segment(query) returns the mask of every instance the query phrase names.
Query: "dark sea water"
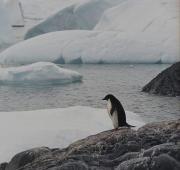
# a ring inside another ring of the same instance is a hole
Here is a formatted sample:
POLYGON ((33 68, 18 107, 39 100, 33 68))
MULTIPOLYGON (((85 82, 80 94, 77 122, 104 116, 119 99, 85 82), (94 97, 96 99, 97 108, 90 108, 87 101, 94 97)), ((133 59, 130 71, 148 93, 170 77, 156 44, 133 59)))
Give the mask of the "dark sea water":
POLYGON ((140 115, 145 122, 158 121, 170 119, 180 118, 180 97, 165 97, 153 95, 148 94, 141 92, 142 87, 147 83, 160 72, 164 69, 170 65, 156 64, 140 64, 136 65, 118 64, 110 65, 112 64, 104 65, 106 64, 88 65, 83 65, 63 65, 62 67, 68 68, 80 72, 83 76, 83 80, 82 82, 64 85, 60 85, 20 86, 0 86, 0 111, 7 111, 30 110, 53 108, 66 107, 79 105, 84 106, 96 107, 101 108, 105 108, 106 106, 105 102, 101 100, 106 94, 111 93, 115 95, 122 103, 125 109, 136 113, 140 115))

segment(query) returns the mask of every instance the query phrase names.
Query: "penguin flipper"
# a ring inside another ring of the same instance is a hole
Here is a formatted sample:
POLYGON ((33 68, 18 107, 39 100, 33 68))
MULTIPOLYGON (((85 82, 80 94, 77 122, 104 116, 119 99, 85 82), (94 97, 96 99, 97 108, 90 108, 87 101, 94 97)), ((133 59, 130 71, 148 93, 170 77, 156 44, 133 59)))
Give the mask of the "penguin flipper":
POLYGON ((115 107, 112 107, 110 111, 110 114, 113 115, 114 110, 115 112, 115 107))

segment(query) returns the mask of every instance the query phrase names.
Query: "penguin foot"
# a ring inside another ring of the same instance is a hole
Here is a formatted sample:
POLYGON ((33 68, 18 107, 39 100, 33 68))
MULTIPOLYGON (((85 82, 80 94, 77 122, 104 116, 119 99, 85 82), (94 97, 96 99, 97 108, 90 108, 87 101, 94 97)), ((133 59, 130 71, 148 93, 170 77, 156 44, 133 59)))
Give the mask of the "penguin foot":
POLYGON ((112 131, 117 131, 118 129, 119 128, 115 128, 110 130, 111 131, 114 132, 112 131))
POLYGON ((116 129, 126 129, 130 127, 122 126, 124 127, 119 127, 116 129))

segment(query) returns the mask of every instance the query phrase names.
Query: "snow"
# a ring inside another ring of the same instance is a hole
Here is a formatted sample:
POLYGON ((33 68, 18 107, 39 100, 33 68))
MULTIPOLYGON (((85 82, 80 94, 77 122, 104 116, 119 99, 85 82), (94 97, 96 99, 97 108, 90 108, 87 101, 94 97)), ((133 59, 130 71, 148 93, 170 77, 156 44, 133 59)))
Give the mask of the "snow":
POLYGON ((26 33, 25 38, 26 39, 42 34, 55 31, 66 30, 74 30, 79 29, 92 30, 97 23, 104 12, 107 9, 113 6, 122 1, 123 0, 82 0, 82 1, 74 3, 62 9, 39 24, 33 27, 26 33))
POLYGON ((4 48, 10 45, 10 44, 14 42, 14 37, 13 35, 11 26, 9 16, 7 10, 7 8, 6 8, 4 3, 3 0, 0 0, 0 23, 1 21, 0 28, 0 49, 4 48))
POLYGON ((128 38, 120 32, 110 31, 95 31, 75 30, 73 31, 62 31, 54 32, 38 36, 24 41, 12 46, 4 51, 0 55, 0 63, 3 65, 16 65, 27 64, 36 62, 40 61, 44 61, 64 63, 130 63, 171 63, 175 62, 179 60, 178 47, 172 40, 173 35, 167 40, 163 42, 157 41, 156 37, 152 36, 147 39, 139 39, 133 36, 128 38))
POLYGON ((38 34, 44 32, 53 31, 59 29, 92 29, 90 30, 67 30, 48 33, 24 41, 11 47, 0 54, 0 63, 4 65, 14 65, 29 64, 34 62, 45 61, 61 63, 133 63, 172 63, 180 61, 180 53, 179 48, 180 44, 179 37, 179 8, 177 0, 137 0, 116 0, 112 1, 108 0, 103 1, 97 0, 75 0, 70 3, 62 6, 59 11, 37 26, 37 30, 32 32, 32 34, 38 34))
MULTIPOLYGON (((135 40, 148 42, 147 47, 152 45, 156 48, 162 48, 156 55, 160 56, 164 62, 169 62, 170 58, 174 56, 180 61, 180 53, 179 49, 180 45, 179 36, 179 14, 180 10, 179 1, 177 0, 145 0, 133 1, 135 0, 127 0, 117 6, 106 11, 94 30, 113 31, 118 31, 123 33, 127 40, 133 37, 134 41, 135 40)), ((150 53, 155 54, 153 48, 150 53)), ((141 48, 146 48, 145 46, 141 48)))
MULTIPOLYGON (((0 112, 0 140, 0 162, 9 161, 13 156, 19 152, 35 147, 45 146, 53 148, 59 148, 68 146, 71 143, 77 140, 100 132, 106 130, 113 128, 112 123, 105 109, 100 109, 81 106, 73 106, 75 107, 52 109, 30 111, 0 112)), ((127 119, 129 123, 138 127, 144 125, 144 123, 139 116, 134 113, 127 111, 127 119)))
POLYGON ((6 0, 6 2, 5 0, 6 4, 10 17, 12 27, 13 26, 18 26, 16 27, 20 26, 24 26, 24 21, 22 7, 20 2, 18 1, 20 0, 6 0))
POLYGON ((82 0, 30 0, 32 1, 26 0, 19 0, 22 4, 23 9, 25 17, 28 19, 30 19, 29 21, 34 19, 36 20, 40 19, 45 19, 51 15, 55 14, 58 11, 64 8, 80 1, 82 0))
POLYGON ((18 67, 0 68, 0 84, 22 84, 20 85, 27 83, 35 84, 40 83, 45 83, 47 84, 52 83, 61 84, 70 83, 78 81, 81 81, 82 77, 79 73, 66 69, 58 67, 57 65, 52 63, 46 62, 40 62, 32 64, 18 67))

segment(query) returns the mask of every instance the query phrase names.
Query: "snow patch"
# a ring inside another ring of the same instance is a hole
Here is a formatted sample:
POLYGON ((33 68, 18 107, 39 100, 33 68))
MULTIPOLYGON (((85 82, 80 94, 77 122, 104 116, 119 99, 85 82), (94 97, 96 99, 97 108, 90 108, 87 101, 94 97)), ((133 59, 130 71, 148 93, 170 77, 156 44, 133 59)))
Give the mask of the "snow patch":
MULTIPOLYGON (((4 162, 9 160, 16 154, 22 151, 35 147, 45 146, 53 148, 60 148, 65 147, 76 140, 98 133, 102 131, 111 129, 113 128, 112 123, 105 109, 101 109, 79 106, 75 106, 75 107, 52 109, 29 111, 4 112, 0 112, 0 150, 0 162, 4 162)), ((144 123, 139 116, 134 113, 126 111, 128 124, 129 123, 136 126, 137 128, 145 124, 144 123)))

